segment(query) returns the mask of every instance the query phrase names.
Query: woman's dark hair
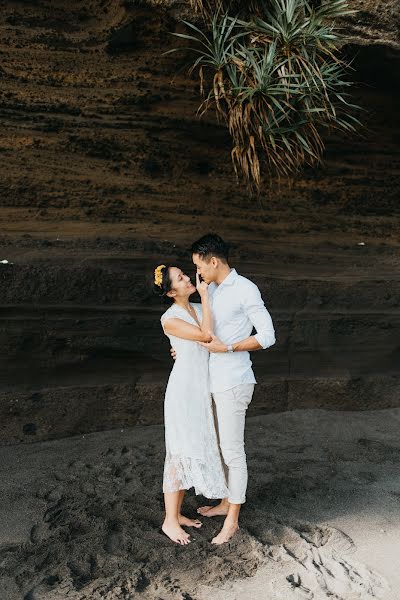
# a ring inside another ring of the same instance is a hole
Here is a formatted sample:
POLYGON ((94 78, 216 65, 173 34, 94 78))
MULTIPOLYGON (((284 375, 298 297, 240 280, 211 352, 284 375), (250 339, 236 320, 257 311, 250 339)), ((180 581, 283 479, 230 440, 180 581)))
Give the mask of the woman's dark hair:
POLYGON ((211 258, 213 256, 220 258, 224 262, 228 263, 229 246, 221 237, 216 234, 212 233, 205 235, 191 245, 191 254, 198 254, 202 260, 206 260, 208 262, 211 258))
POLYGON ((169 304, 173 304, 174 300, 167 295, 167 291, 168 293, 172 288, 172 286, 169 274, 169 268, 173 265, 166 265, 161 271, 161 277, 162 277, 160 285, 157 285, 154 280, 154 273, 153 276, 153 289, 154 293, 160 297, 164 303, 169 304))

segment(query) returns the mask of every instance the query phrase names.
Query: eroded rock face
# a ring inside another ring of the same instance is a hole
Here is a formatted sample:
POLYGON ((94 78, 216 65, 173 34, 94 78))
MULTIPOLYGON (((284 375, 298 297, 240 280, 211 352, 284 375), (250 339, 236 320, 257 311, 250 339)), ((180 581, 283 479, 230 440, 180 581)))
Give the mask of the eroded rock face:
POLYGON ((209 114, 201 120, 195 115, 199 103, 198 82, 187 75, 186 57, 162 54, 178 42, 169 33, 182 30, 180 18, 192 16, 186 2, 94 2, 26 2, 5 7, 0 16, 3 49, 1 60, 0 260, 11 261, 0 265, 1 345, 1 442, 31 441, 127 424, 161 422, 163 391, 171 365, 166 341, 159 326, 160 307, 149 286, 154 265, 171 260, 194 273, 186 250, 193 240, 212 229, 233 243, 232 265, 259 285, 276 326, 277 344, 268 352, 254 354, 254 365, 260 383, 252 406, 252 414, 308 406, 356 409, 399 404, 399 137, 399 16, 395 2, 352 2, 361 12, 342 23, 349 40, 343 51, 354 58, 355 100, 366 108, 362 137, 345 138, 332 134, 326 141, 325 163, 317 169, 306 169, 290 181, 275 182, 255 199, 236 181, 230 161, 230 141, 226 129, 209 114))

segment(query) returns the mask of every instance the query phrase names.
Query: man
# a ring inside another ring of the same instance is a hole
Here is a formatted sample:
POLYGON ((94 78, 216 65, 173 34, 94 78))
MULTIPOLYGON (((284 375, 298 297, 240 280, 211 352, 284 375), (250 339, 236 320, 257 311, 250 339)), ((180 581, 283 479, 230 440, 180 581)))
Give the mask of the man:
POLYGON ((258 287, 248 279, 240 275, 228 263, 229 246, 218 235, 208 234, 196 241, 191 248, 193 262, 197 268, 197 272, 208 285, 214 323, 214 335, 211 342, 201 344, 210 352, 209 368, 211 389, 217 421, 218 437, 227 476, 229 495, 216 506, 199 507, 198 512, 205 517, 220 515, 226 516, 222 530, 212 541, 215 545, 227 542, 237 531, 241 504, 245 502, 248 475, 244 445, 244 432, 246 411, 251 400, 256 382, 252 368, 249 352, 268 348, 275 343, 275 333, 271 317, 263 302, 258 287), (251 335, 254 326, 256 335, 251 335))

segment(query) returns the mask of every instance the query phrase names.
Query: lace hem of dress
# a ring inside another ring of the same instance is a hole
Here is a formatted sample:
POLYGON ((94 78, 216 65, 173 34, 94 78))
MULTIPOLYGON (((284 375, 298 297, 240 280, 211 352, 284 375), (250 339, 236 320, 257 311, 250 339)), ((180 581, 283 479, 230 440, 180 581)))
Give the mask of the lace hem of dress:
POLYGON ((167 455, 164 466, 163 492, 175 492, 183 489, 187 490, 194 487, 196 495, 202 495, 209 499, 227 497, 229 493, 226 484, 221 461, 219 456, 213 461, 206 463, 198 459, 187 457, 167 455))

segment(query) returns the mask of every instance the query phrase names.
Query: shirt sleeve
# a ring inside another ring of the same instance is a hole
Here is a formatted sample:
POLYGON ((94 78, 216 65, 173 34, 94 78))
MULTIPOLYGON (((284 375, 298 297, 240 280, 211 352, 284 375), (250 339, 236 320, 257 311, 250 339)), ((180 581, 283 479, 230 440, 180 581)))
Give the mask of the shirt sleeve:
POLYGON ((274 327, 270 314, 266 308, 260 292, 258 288, 255 284, 253 284, 247 288, 243 296, 242 306, 246 315, 251 322, 257 333, 254 337, 255 337, 262 348, 265 349, 275 344, 276 340, 274 327))

